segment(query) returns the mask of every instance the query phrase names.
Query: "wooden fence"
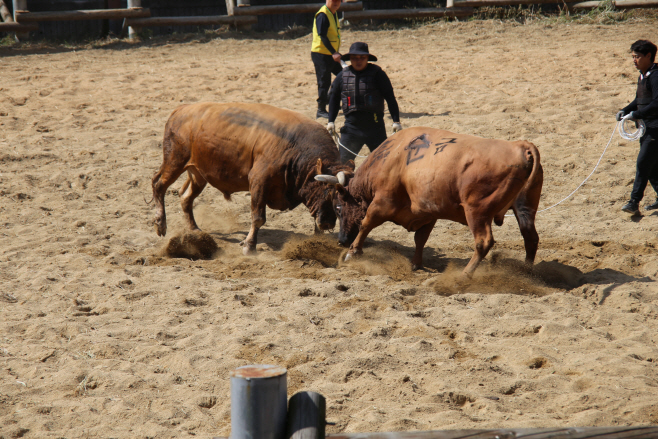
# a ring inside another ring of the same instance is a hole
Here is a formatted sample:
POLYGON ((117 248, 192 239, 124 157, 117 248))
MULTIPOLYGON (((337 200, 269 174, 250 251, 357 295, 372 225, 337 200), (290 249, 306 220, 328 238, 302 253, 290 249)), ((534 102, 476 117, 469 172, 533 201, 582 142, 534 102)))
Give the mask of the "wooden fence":
MULTIPOLYGON (((141 0, 127 0, 127 8, 37 12, 30 12, 27 8, 27 0, 13 0, 13 18, 4 0, 0 0, 0 32, 13 32, 24 39, 32 32, 37 31, 41 22, 84 20, 122 20, 130 38, 134 38, 141 28, 157 26, 191 26, 230 25, 243 29, 256 23, 258 16, 269 15, 310 14, 315 13, 324 3, 261 5, 251 6, 249 0, 225 0, 227 15, 152 17, 150 9, 141 7, 141 0)), ((568 4, 573 10, 597 8, 604 2, 599 1, 587 1, 575 3, 566 0, 446 0, 446 7, 407 9, 364 9, 362 1, 354 0, 344 0, 341 10, 348 21, 402 19, 438 17, 466 17, 474 14, 474 8, 486 6, 505 6, 539 4, 568 4)), ((641 8, 658 8, 658 0, 613 0, 611 4, 620 9, 641 8)))

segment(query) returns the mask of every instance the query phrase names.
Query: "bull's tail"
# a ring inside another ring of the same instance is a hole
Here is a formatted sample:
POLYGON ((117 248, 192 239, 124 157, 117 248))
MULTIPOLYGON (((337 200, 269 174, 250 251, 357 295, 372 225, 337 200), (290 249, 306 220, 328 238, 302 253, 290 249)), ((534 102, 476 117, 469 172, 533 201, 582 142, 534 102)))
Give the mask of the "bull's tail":
POLYGON ((524 152, 530 173, 527 181, 514 202, 513 206, 518 217, 520 215, 534 222, 538 207, 543 183, 543 169, 540 160, 540 154, 535 145, 529 142, 524 142, 525 150, 524 152))
POLYGON ((529 142, 523 142, 526 149, 525 153, 529 164, 532 163, 532 167, 527 182, 514 201, 512 208, 517 219, 524 241, 526 253, 526 263, 530 265, 534 262, 535 255, 538 247, 539 237, 536 231, 535 224, 535 219, 538 209, 543 182, 543 169, 540 162, 540 155, 538 150, 535 145, 529 142))

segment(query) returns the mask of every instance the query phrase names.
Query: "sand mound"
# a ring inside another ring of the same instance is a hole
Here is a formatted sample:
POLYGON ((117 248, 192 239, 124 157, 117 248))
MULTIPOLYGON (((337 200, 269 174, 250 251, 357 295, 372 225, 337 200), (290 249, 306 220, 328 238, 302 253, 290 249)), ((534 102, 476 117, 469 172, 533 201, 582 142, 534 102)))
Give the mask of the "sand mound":
POLYGON ((212 259, 219 249, 218 245, 210 235, 201 231, 196 231, 177 234, 169 240, 163 250, 163 254, 172 258, 203 259, 212 259))
POLYGON ((353 258, 346 262, 343 262, 346 251, 341 254, 341 267, 348 267, 356 270, 365 275, 386 275, 399 281, 412 273, 411 262, 406 256, 400 254, 398 250, 389 246, 381 245, 376 245, 364 249, 363 255, 353 258))
POLYGON ((285 244, 282 250, 282 257, 286 259, 303 260, 314 260, 319 262, 326 267, 334 267, 338 265, 339 260, 339 256, 344 250, 333 237, 323 235, 319 235, 304 239, 300 239, 296 238, 289 241, 285 244))

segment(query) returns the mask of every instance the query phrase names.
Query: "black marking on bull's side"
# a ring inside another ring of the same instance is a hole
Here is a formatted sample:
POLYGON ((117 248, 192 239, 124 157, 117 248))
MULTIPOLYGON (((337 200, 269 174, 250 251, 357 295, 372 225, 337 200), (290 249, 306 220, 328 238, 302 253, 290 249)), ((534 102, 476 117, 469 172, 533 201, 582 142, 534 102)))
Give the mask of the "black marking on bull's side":
POLYGON ((298 141, 297 134, 294 130, 288 130, 282 126, 276 126, 269 121, 263 119, 259 114, 240 109, 230 108, 220 113, 229 123, 249 128, 254 127, 258 129, 266 131, 285 140, 291 144, 294 144, 298 141))
POLYGON ((389 155, 391 146, 394 144, 391 140, 386 140, 375 149, 371 154, 371 159, 374 163, 379 160, 383 160, 389 155))
POLYGON ((449 144, 455 144, 457 140, 456 138, 446 138, 442 139, 442 142, 435 144, 436 148, 434 155, 443 151, 448 145, 449 144))
POLYGON ((407 160, 407 165, 413 162, 424 158, 424 151, 420 151, 427 149, 431 146, 429 141, 425 134, 415 137, 404 149, 408 151, 407 160))

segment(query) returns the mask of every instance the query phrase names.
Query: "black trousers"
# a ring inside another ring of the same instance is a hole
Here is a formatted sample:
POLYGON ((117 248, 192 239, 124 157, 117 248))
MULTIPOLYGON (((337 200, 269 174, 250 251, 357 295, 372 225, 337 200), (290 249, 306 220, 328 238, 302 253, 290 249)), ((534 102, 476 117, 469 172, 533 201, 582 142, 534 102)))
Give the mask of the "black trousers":
POLYGON ((646 186, 649 182, 658 195, 658 128, 648 128, 645 134, 640 140, 640 150, 638 154, 636 168, 636 175, 630 199, 638 203, 642 200, 646 186))
POLYGON ((326 106, 328 102, 328 94, 332 81, 331 74, 337 75, 342 69, 340 63, 334 61, 332 56, 315 52, 311 52, 311 56, 315 69, 318 88, 318 96, 317 100, 319 108, 326 110, 326 106))
POLYGON ((343 164, 350 160, 354 160, 365 143, 370 152, 374 151, 377 147, 387 139, 384 121, 380 119, 380 122, 376 126, 366 130, 361 129, 357 126, 347 123, 341 128, 341 132, 339 148, 340 159, 343 164))

